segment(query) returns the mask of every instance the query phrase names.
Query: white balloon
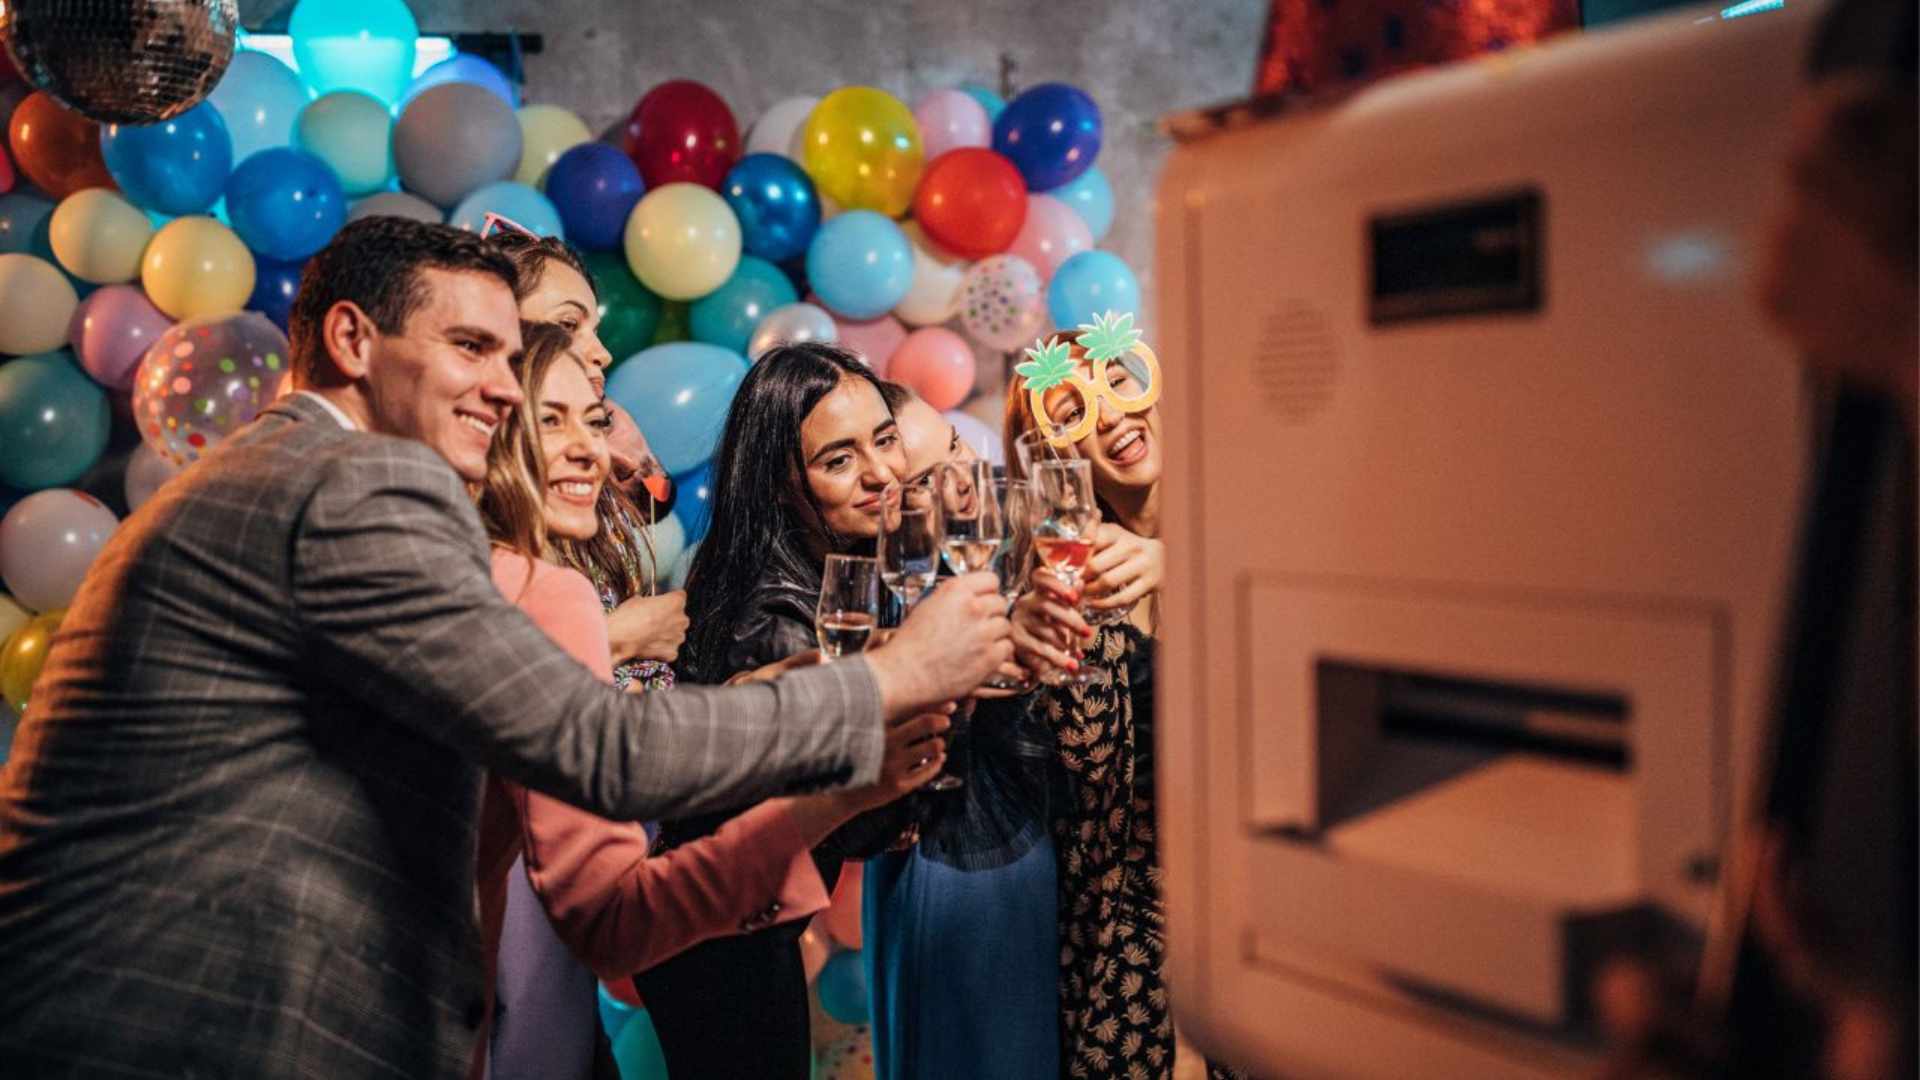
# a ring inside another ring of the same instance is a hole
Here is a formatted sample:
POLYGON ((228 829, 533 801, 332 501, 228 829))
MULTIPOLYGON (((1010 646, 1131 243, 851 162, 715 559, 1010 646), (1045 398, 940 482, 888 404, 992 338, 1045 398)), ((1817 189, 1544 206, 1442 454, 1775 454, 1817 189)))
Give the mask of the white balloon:
POLYGON ((11 508, 0 522, 0 578, 19 603, 38 613, 68 606, 92 562, 119 523, 112 511, 90 495, 71 489, 47 489, 29 496, 11 508))
POLYGON ((906 325, 917 327, 942 324, 953 318, 959 310, 963 285, 970 263, 939 248, 916 222, 906 222, 902 227, 912 246, 914 268, 912 284, 907 295, 894 309, 894 314, 906 325))
POLYGON ((124 480, 124 491, 130 511, 139 509, 165 483, 183 469, 161 455, 143 441, 130 458, 124 480))
POLYGON ((831 315, 823 309, 813 304, 802 302, 784 305, 769 312, 757 326, 749 342, 747 353, 749 360, 755 360, 764 352, 778 345, 812 341, 833 343, 838 337, 837 325, 831 315))
POLYGON ((687 547, 667 579, 667 587, 672 590, 677 590, 685 588, 696 555, 701 542, 696 542, 687 547))
POLYGON ((665 520, 648 527, 649 537, 656 567, 676 565, 687 545, 684 527, 677 517, 670 514, 665 520))
POLYGON ((785 99, 770 107, 755 123, 748 137, 745 148, 746 153, 772 153, 798 161, 802 158, 798 142, 804 125, 819 101, 818 97, 800 96, 785 99))

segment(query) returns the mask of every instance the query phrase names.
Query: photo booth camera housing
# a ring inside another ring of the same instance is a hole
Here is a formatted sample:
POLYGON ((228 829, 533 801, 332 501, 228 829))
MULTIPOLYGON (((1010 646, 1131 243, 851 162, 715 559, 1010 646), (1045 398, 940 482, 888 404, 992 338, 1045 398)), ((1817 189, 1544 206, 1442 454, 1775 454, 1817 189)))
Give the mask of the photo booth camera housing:
POLYGON ((1753 796, 1808 464, 1811 402, 1792 354, 1766 327, 1751 286, 1767 215, 1783 192, 1787 121, 1816 11, 1794 3, 1780 10, 1698 9, 1379 83, 1336 104, 1272 116, 1232 108, 1170 122, 1179 141, 1158 191, 1158 344, 1165 368, 1167 582, 1158 746, 1175 1015, 1202 1045, 1261 1074, 1295 1077, 1545 1077, 1581 1072, 1604 1057, 1591 1005, 1594 971, 1612 955, 1711 946, 1734 827, 1753 796))

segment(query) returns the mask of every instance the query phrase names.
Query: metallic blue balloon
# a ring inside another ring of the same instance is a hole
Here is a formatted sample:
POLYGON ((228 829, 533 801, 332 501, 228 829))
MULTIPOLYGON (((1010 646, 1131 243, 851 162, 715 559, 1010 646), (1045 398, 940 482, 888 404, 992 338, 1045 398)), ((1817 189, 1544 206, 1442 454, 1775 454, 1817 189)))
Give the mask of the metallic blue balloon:
POLYGON ((259 152, 238 165, 227 182, 225 198, 234 230, 250 250, 278 261, 300 261, 322 249, 345 222, 348 204, 338 177, 321 159, 304 151, 283 147, 259 152))
POLYGON ((742 257, 733 275, 714 292, 692 303, 689 318, 690 331, 694 340, 716 345, 744 355, 755 329, 768 313, 779 307, 797 302, 799 298, 793 286, 779 268, 759 257, 749 255, 742 257))
POLYGON ((713 493, 712 465, 709 461, 692 470, 672 477, 676 494, 673 515, 680 520, 688 547, 703 539, 711 525, 713 493))
POLYGON ((550 167, 545 182, 545 194, 557 209, 569 242, 586 251, 610 251, 622 248, 625 223, 646 189, 636 164, 616 147, 598 142, 581 144, 564 152, 550 167))
POLYGON ((100 134, 102 155, 109 172, 130 201, 146 210, 174 216, 205 212, 220 197, 233 165, 232 140, 221 113, 211 104, 204 102, 178 116, 152 125, 105 125, 100 134))
POLYGON ((777 154, 760 153, 746 156, 727 174, 720 191, 738 218, 745 252, 779 263, 805 253, 821 222, 821 206, 813 184, 803 169, 791 159, 777 154))
POLYGON ((676 342, 648 348, 616 367, 608 378, 607 396, 629 412, 664 468, 671 474, 686 473, 712 457, 733 398, 749 367, 742 355, 706 343, 676 342))
POLYGON ((283 332, 287 332, 291 306, 298 291, 300 275, 305 263, 277 262, 262 258, 255 258, 256 278, 255 287, 245 306, 249 310, 263 314, 283 332))
POLYGON ((993 149, 1012 161, 1024 178, 1030 191, 1044 192, 1071 182, 1092 166, 1102 144, 1102 122, 1098 107, 1088 95, 1076 88, 1059 82, 1036 86, 1017 96, 994 122, 993 149))
POLYGON ((0 366, 0 445, 7 449, 0 457, 0 484, 21 489, 36 490, 67 485, 81 478, 97 461, 106 447, 112 424, 106 392, 83 372, 67 349, 17 358, 0 366))

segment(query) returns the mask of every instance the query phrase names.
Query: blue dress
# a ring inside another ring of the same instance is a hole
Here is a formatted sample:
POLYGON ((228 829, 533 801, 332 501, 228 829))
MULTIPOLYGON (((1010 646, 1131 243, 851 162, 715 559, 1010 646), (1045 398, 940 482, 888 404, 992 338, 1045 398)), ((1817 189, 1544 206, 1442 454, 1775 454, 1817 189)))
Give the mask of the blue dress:
POLYGON ((1060 1037, 1058 913, 1055 856, 1047 815, 1051 738, 1020 701, 984 702, 953 741, 949 768, 968 781, 959 791, 917 795, 918 844, 869 859, 864 877, 863 928, 877 1080, 1058 1080, 1060 1037))

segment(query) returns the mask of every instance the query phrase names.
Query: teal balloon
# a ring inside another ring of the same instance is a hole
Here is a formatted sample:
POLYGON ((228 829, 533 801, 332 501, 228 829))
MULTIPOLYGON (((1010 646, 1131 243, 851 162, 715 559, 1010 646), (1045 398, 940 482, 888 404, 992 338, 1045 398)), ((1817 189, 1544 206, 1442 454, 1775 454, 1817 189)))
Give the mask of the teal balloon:
POLYGON ((638 281, 623 254, 607 251, 583 253, 583 258, 598 297, 599 315, 598 335, 617 365, 652 345, 662 320, 662 300, 638 281))
POLYGON ((412 80, 419 26, 404 0, 298 0, 287 26, 302 81, 318 95, 349 88, 367 93, 392 106, 400 101, 412 80))
POLYGON ((672 475, 687 471, 711 458, 733 398, 748 369, 748 361, 738 353, 714 345, 697 342, 676 342, 651 347, 612 369, 606 389, 607 396, 629 412, 663 466, 672 475))
POLYGON ((1048 287, 1048 308, 1052 326, 1066 328, 1091 323, 1095 317, 1108 311, 1116 313, 1139 313, 1141 309, 1141 293, 1137 277, 1122 259, 1102 249, 1077 253, 1059 267, 1048 287))
POLYGON ((914 261, 909 241, 894 221, 872 210, 847 211, 821 224, 807 252, 806 271, 809 284, 829 309, 849 320, 862 321, 875 319, 891 311, 908 294, 913 282, 914 261))
POLYGON ((848 1024, 864 1024, 870 1019, 870 1004, 867 979, 861 955, 858 951, 841 951, 830 957, 817 978, 816 985, 823 1010, 835 1020, 848 1024))
POLYGON ((959 89, 979 102, 985 110, 990 124, 1006 107, 1006 101, 996 92, 981 83, 962 83, 959 89))
POLYGON ((54 210, 56 204, 38 195, 18 191, 0 196, 0 254, 34 254, 32 248, 35 235, 54 210))
POLYGON ((622 1080, 668 1080, 668 1072, 660 1042, 649 1015, 645 1010, 637 1010, 625 1024, 618 1038, 613 1040, 613 1055, 622 1080))
POLYGON ((394 118, 385 104, 372 96, 349 90, 328 94, 308 104, 295 122, 298 146, 316 156, 334 170, 348 196, 361 196, 385 190, 394 173, 391 137, 394 118))
POLYGON ((0 365, 0 448, 0 484, 29 491, 68 485, 78 480, 98 461, 107 444, 112 419, 105 391, 82 371, 67 349, 21 357, 0 365))
POLYGON ((644 1015, 642 1011, 615 998, 607 990, 603 984, 597 987, 599 1017, 603 1028, 610 1042, 617 1043, 625 1027, 638 1015, 644 1015))
POLYGON ((486 184, 467 195, 456 205, 447 222, 458 228, 477 233, 484 229, 486 215, 490 212, 506 219, 526 230, 542 237, 563 237, 563 225, 558 211, 550 200, 532 187, 512 181, 503 180, 486 184))
POLYGON ((743 256, 734 274, 717 290, 692 304, 690 310, 690 329, 693 340, 712 344, 744 354, 755 329, 763 318, 774 309, 798 301, 799 297, 786 275, 772 263, 754 256, 743 256))
POLYGON ((1114 195, 1110 183, 1097 165, 1089 168, 1073 181, 1045 193, 1064 203, 1076 213, 1087 225, 1095 243, 1100 242, 1110 230, 1114 217, 1114 195))

